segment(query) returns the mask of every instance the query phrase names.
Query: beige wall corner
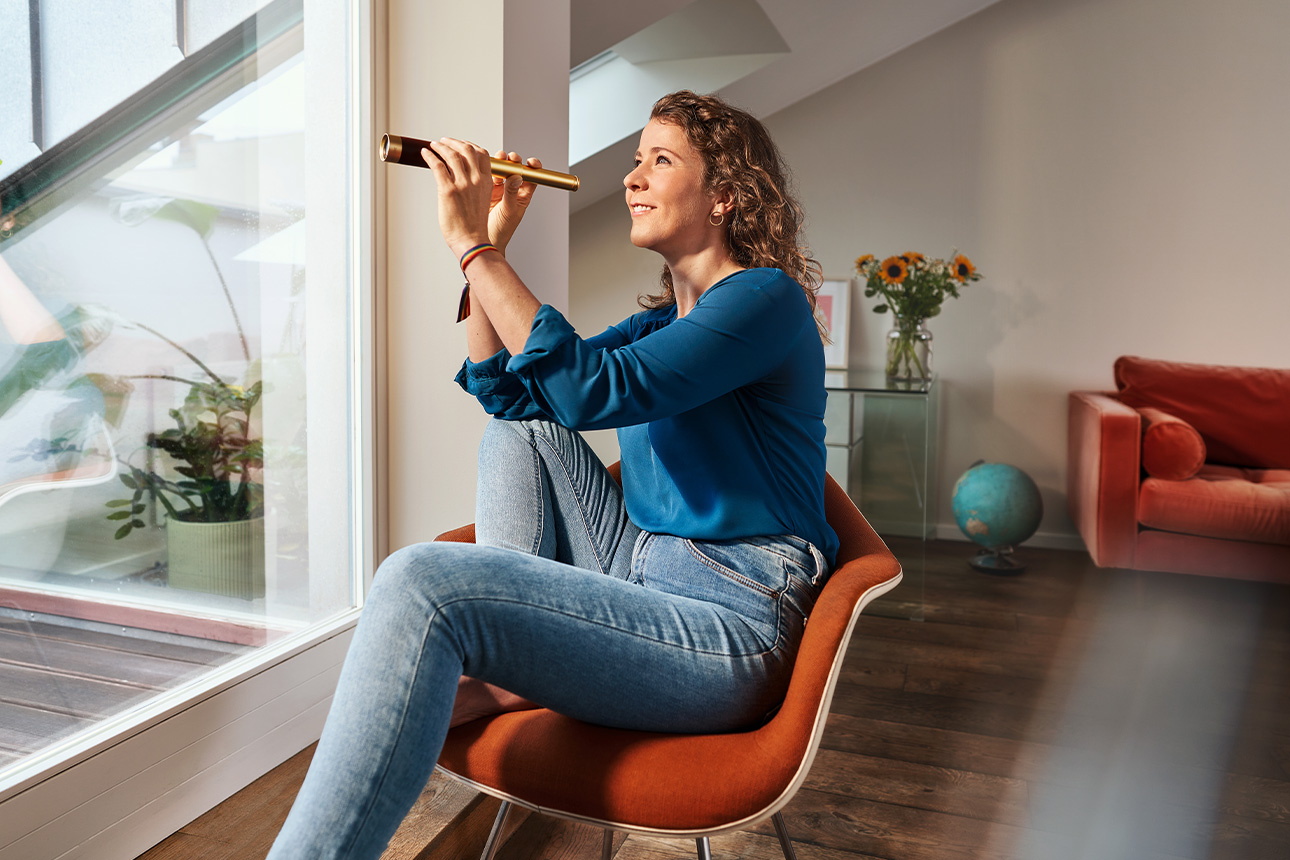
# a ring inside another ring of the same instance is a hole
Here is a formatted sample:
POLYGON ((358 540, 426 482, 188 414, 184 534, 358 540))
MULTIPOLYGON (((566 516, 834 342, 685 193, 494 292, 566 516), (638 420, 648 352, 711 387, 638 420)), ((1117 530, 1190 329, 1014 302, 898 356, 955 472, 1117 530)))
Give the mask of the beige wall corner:
MULTIPOLYGON (((433 176, 426 170, 394 166, 385 170, 388 265, 386 270, 388 382, 388 523, 391 549, 422 540, 474 519, 475 451, 487 416, 452 380, 465 355, 465 332, 453 322, 463 279, 438 230, 433 176)), ((472 140, 493 151, 500 147, 539 157, 556 169, 567 167, 569 28, 569 0, 474 0, 470 3, 417 0, 389 0, 389 132, 429 138, 449 136, 472 140)), ((542 188, 508 254, 540 300, 565 310, 568 292, 568 202, 566 193, 542 188)))

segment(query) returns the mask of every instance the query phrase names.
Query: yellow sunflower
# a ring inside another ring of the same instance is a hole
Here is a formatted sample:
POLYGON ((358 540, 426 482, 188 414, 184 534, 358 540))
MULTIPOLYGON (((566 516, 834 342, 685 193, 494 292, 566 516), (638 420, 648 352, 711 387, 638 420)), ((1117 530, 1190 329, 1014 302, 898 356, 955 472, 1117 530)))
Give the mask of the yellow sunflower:
POLYGON ((975 268, 972 262, 965 256, 960 254, 955 256, 952 266, 952 275, 961 282, 965 282, 975 274, 975 268))
POLYGON ((908 274, 908 265, 904 258, 899 256, 893 256, 884 260, 881 265, 881 279, 889 285, 901 284, 908 274))
POLYGON ((925 262, 925 256, 919 252, 911 251, 901 255, 901 258, 905 260, 909 267, 913 267, 921 264, 925 262))
POLYGON ((869 263, 874 262, 875 258, 873 254, 864 254, 856 259, 855 264, 856 271, 862 270, 869 263))

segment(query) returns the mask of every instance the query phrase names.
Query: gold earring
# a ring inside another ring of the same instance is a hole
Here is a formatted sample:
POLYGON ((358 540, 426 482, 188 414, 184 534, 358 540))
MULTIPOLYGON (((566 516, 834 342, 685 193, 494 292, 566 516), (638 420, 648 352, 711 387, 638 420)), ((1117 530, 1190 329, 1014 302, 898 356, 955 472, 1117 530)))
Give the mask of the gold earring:
POLYGON ((710 214, 709 219, 710 226, 719 227, 724 223, 724 212, 715 212, 710 214), (715 215, 716 220, 713 219, 715 215))

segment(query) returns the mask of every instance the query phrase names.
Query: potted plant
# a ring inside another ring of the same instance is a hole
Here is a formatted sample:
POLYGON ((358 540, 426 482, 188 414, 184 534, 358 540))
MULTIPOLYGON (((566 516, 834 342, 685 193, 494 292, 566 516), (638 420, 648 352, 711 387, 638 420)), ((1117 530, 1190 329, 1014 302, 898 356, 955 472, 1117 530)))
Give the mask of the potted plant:
POLYGON ((263 444, 252 432, 252 414, 261 396, 260 381, 246 388, 221 382, 192 382, 182 406, 169 412, 176 426, 148 435, 146 447, 168 455, 175 478, 167 477, 164 468, 143 469, 127 463, 128 470, 118 477, 133 492, 131 497, 106 503, 116 509, 107 519, 123 521, 114 536, 119 540, 147 524, 142 517, 149 501, 165 509, 169 584, 173 587, 245 597, 264 596, 263 490, 256 477, 263 466, 263 444))
POLYGON ((951 261, 928 258, 916 251, 889 257, 879 263, 873 255, 867 253, 856 260, 855 269, 865 282, 864 294, 868 299, 880 295, 883 301, 872 309, 876 313, 894 312, 896 326, 888 332, 885 368, 888 380, 902 382, 924 382, 931 379, 931 333, 923 325, 928 318, 938 315, 947 296, 958 297, 960 287, 981 278, 971 261, 961 254, 955 254, 951 261))
POLYGON ((150 502, 165 512, 168 578, 169 586, 253 599, 264 595, 263 442, 256 432, 256 412, 262 393, 262 381, 248 382, 257 370, 228 287, 207 241, 218 213, 215 208, 190 201, 147 198, 122 204, 117 216, 128 225, 156 217, 185 224, 198 234, 215 269, 236 327, 247 369, 242 385, 227 381, 186 348, 153 328, 124 319, 122 326, 146 331, 185 355, 206 377, 192 380, 165 374, 131 375, 129 379, 162 379, 188 386, 181 407, 168 410, 174 426, 146 437, 144 448, 150 452, 146 469, 123 459, 126 469, 118 478, 133 492, 130 498, 110 501, 108 519, 121 522, 114 536, 120 540, 149 523, 143 518, 150 502))

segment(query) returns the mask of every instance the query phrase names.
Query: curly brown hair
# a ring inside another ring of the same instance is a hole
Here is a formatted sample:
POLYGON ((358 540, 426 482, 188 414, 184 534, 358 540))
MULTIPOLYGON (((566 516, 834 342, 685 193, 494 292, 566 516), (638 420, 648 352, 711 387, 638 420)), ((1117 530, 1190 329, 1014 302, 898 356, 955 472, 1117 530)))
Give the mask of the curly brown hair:
MULTIPOLYGON (((750 114, 714 96, 682 90, 661 97, 653 106, 650 118, 679 127, 704 161, 704 185, 706 192, 728 191, 732 200, 726 237, 732 259, 743 268, 770 267, 779 268, 800 283, 814 314, 823 270, 800 239, 804 212, 790 192, 788 168, 765 126, 750 114)), ((663 292, 638 298, 644 308, 668 307, 676 302, 670 269, 665 264, 660 277, 663 292)))

